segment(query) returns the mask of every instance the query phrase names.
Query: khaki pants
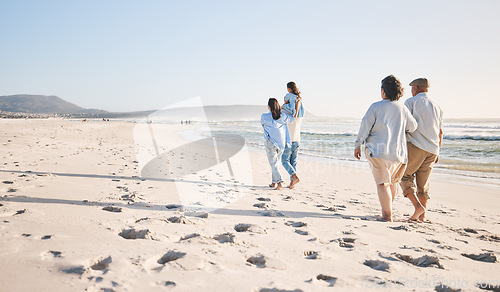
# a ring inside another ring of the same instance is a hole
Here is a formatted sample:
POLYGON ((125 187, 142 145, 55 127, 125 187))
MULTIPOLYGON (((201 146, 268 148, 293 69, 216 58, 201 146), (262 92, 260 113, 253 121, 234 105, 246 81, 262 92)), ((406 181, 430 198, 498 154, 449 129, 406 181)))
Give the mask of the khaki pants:
POLYGON ((408 155, 408 161, 406 170, 401 182, 401 186, 403 190, 403 194, 405 197, 409 194, 416 194, 420 197, 424 197, 430 200, 429 191, 429 179, 434 165, 437 158, 437 155, 428 152, 417 147, 410 143, 407 143, 408 155))

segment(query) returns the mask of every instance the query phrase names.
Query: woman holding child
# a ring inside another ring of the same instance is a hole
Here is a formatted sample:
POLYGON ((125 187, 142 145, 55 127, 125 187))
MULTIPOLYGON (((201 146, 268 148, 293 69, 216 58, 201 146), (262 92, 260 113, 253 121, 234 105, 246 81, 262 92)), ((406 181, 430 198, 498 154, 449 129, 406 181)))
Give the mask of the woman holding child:
POLYGON ((287 83, 287 93, 285 96, 282 111, 287 114, 292 116, 296 119, 289 124, 288 125, 288 130, 290 135, 291 143, 290 145, 285 147, 282 157, 282 165, 288 173, 290 177, 290 189, 293 189, 294 187, 300 180, 297 174, 297 156, 300 145, 300 130, 301 124, 304 114, 304 109, 302 105, 302 98, 295 82, 291 82, 287 83))
POLYGON ((382 100, 374 103, 370 107, 363 118, 361 124, 355 144, 355 149, 354 154, 355 158, 360 159, 361 155, 361 145, 365 143, 365 154, 370 166, 377 188, 377 192, 381 206, 383 220, 392 221, 392 203, 397 192, 397 187, 401 180, 406 168, 407 158, 407 149, 406 132, 413 133, 417 127, 417 123, 407 108, 397 101, 403 96, 403 90, 400 81, 391 74, 382 80, 381 93, 382 100))

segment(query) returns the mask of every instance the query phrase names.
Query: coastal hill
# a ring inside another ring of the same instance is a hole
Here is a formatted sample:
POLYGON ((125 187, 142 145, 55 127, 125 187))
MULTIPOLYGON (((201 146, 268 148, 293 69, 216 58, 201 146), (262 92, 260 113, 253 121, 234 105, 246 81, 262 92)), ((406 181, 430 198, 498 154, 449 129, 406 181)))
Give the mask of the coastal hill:
POLYGON ((0 111, 8 112, 21 113, 50 114, 102 114, 107 113, 106 111, 93 109, 86 109, 66 101, 61 98, 56 96, 32 95, 21 94, 19 95, 0 96, 0 111))
MULTIPOLYGON (((171 109, 139 111, 133 112, 111 112, 95 109, 86 109, 55 96, 33 95, 11 95, 9 96, 0 96, 0 116, 5 117, 33 117, 49 115, 63 115, 67 117, 82 118, 108 118, 131 119, 169 120, 174 121, 187 120, 202 121, 204 120, 213 121, 259 120, 262 113, 268 112, 266 105, 214 105, 201 107, 183 107, 171 109)), ((307 112, 306 112, 308 119, 317 117, 307 112)))

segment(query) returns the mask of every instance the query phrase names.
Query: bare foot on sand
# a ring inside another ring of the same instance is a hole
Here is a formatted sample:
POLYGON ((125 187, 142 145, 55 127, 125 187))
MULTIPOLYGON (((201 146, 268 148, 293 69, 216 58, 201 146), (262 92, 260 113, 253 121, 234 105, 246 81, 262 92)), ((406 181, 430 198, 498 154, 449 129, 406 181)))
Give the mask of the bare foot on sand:
POLYGON ((432 223, 431 221, 427 219, 425 215, 427 214, 425 212, 421 214, 418 218, 421 222, 426 223, 432 223))
POLYGON ((425 215, 426 209, 421 206, 418 206, 415 210, 414 214, 409 218, 409 220, 414 221, 423 221, 422 218, 425 220, 425 215))
POLYGON ((275 183, 271 183, 270 185, 269 183, 269 187, 273 188, 273 190, 276 186, 276 184, 275 183))
POLYGON ((275 190, 280 190, 282 187, 282 182, 279 182, 276 187, 275 190))
POLYGON ((295 174, 292 176, 292 180, 289 187, 291 188, 289 189, 293 189, 296 184, 300 182, 300 180, 296 174, 295 174))

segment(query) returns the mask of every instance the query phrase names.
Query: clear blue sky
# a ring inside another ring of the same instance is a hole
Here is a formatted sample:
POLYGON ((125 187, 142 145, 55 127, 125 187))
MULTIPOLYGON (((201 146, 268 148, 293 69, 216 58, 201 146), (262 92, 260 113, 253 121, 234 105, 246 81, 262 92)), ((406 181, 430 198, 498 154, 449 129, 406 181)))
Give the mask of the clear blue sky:
POLYGON ((119 111, 157 109, 183 99, 199 96, 208 104, 266 104, 268 96, 283 97, 287 81, 295 81, 303 93, 305 107, 317 115, 361 117, 371 103, 380 99, 380 80, 391 73, 395 75, 406 85, 405 99, 411 95, 408 83, 416 77, 427 77, 431 82, 430 94, 444 109, 446 117, 482 117, 499 118, 500 99, 498 85, 500 78, 500 1, 492 0, 462 1, 458 0, 406 1, 89 1, 0 1, 0 95, 28 93, 33 94, 56 95, 83 107, 119 111))

